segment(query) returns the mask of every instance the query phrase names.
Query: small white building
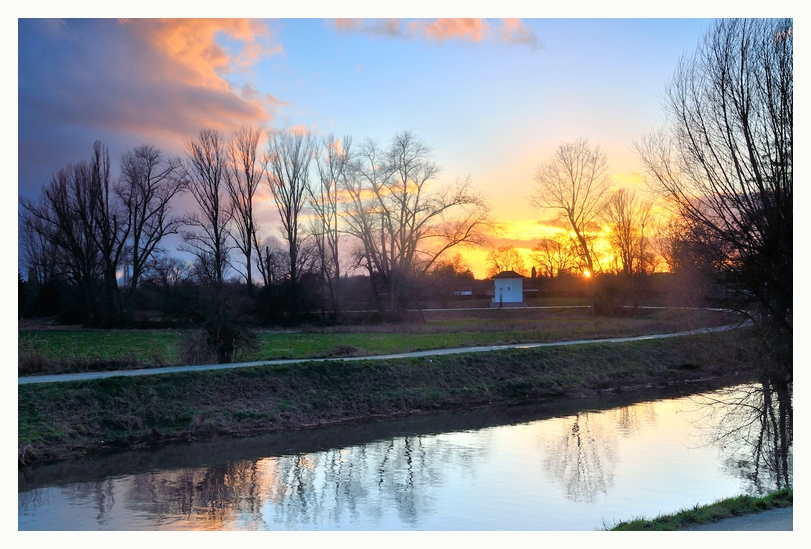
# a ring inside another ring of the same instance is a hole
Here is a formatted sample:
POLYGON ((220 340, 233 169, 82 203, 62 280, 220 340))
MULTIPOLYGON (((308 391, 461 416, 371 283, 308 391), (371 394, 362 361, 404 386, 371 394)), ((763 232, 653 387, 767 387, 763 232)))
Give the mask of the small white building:
POLYGON ((491 308, 512 307, 523 307, 527 305, 523 300, 523 280, 524 276, 513 271, 504 271, 493 277, 495 285, 494 295, 490 305, 491 308))

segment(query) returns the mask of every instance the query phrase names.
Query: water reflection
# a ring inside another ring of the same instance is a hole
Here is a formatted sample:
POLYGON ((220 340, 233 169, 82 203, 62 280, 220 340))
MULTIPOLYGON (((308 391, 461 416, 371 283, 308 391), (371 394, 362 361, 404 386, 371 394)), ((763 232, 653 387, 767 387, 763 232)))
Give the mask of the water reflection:
POLYGON ((546 445, 547 456, 544 462, 545 469, 564 486, 568 498, 575 502, 593 502, 599 493, 607 494, 611 488, 616 460, 616 443, 615 436, 607 435, 598 414, 586 412, 574 415, 561 437, 546 445))
POLYGON ((656 405, 652 402, 643 402, 606 411, 584 411, 565 419, 553 437, 541 438, 539 445, 544 453, 543 465, 545 470, 564 490, 567 498, 575 502, 593 503, 600 494, 608 495, 613 486, 615 469, 617 464, 619 439, 631 437, 647 425, 655 425, 657 420, 656 405))
POLYGON ((692 410, 695 414, 695 436, 702 444, 714 446, 722 458, 723 466, 729 473, 746 481, 746 492, 752 495, 762 495, 774 489, 793 485, 793 407, 792 384, 764 378, 759 383, 744 387, 723 389, 715 392, 697 396, 692 399, 692 410))
POLYGON ((524 407, 501 410, 506 415, 498 420, 495 409, 455 415, 456 432, 440 432, 453 423, 448 416, 414 418, 390 425, 382 437, 380 424, 193 446, 111 456, 20 471, 18 503, 19 529, 212 529, 262 530, 281 529, 588 529, 600 526, 603 518, 614 519, 674 510, 703 500, 736 495, 744 489, 758 493, 792 483, 792 436, 791 388, 761 382, 668 401, 618 402, 618 396, 605 400, 582 400, 565 408, 524 407), (692 429, 696 437, 687 452, 685 433, 692 429), (741 487, 729 482, 729 477, 741 480, 741 487), (635 507, 640 502, 651 505, 651 509, 635 507))
MULTIPOLYGON (((130 515, 128 528, 171 529, 224 529, 265 530, 273 527, 296 528, 315 528, 339 524, 376 524, 383 520, 384 511, 396 511, 397 520, 405 526, 418 527, 423 514, 431 512, 435 491, 444 484, 444 471, 475 468, 477 462, 486 457, 486 445, 460 446, 440 436, 429 437, 413 436, 305 455, 300 454, 223 464, 205 468, 150 472, 121 479, 111 479, 57 488, 64 499, 94 506, 94 522, 103 530, 114 520, 113 505, 119 499, 130 515)), ((40 507, 47 509, 50 505, 48 489, 39 488, 20 494, 19 507, 21 514, 36 514, 40 507)), ((67 524, 58 528, 72 529, 67 524)))
POLYGON ((648 425, 655 424, 657 420, 656 408, 652 402, 645 402, 619 408, 614 411, 614 419, 618 435, 628 437, 640 431, 644 425, 648 425))

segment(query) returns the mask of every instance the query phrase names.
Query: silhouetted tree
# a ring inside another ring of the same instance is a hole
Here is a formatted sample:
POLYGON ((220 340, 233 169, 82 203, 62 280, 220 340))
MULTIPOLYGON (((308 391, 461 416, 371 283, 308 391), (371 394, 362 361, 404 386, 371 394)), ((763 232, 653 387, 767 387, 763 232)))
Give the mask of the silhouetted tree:
POLYGON ((578 259, 577 245, 567 236, 556 236, 554 237, 541 239, 533 248, 530 258, 534 265, 538 267, 538 276, 552 278, 564 273, 568 273, 577 267, 578 259))
POLYGON ((681 59, 666 93, 666 124, 660 132, 649 136, 636 146, 656 189, 664 195, 686 225, 688 237, 715 263, 727 296, 735 300, 730 304, 749 315, 761 334, 765 349, 774 354, 775 361, 790 371, 792 364, 793 299, 793 23, 791 19, 725 19, 716 21, 701 40, 694 54, 681 59))
POLYGON ((310 188, 310 204, 316 215, 311 231, 318 253, 321 276, 329 295, 333 313, 337 314, 340 309, 340 279, 341 273, 339 255, 339 188, 346 186, 345 182, 351 168, 351 138, 346 136, 339 142, 333 135, 329 135, 322 142, 321 155, 317 156, 318 182, 310 188))
POLYGON ((255 252, 261 254, 258 232, 259 228, 253 210, 254 198, 262 177, 262 168, 257 162, 257 149, 261 131, 256 128, 245 126, 235 133, 229 147, 229 165, 232 176, 226 179, 232 210, 232 217, 236 230, 234 236, 236 246, 242 253, 245 258, 245 270, 243 274, 250 294, 253 289, 253 281, 252 266, 255 252))
POLYGON ((166 156, 161 150, 150 145, 145 144, 123 154, 120 163, 121 174, 115 191, 119 197, 127 214, 130 228, 129 261, 129 287, 126 300, 126 311, 131 317, 134 305, 133 300, 138 286, 144 273, 157 255, 165 251, 160 248, 161 241, 168 235, 177 233, 181 222, 180 218, 172 216, 170 202, 175 196, 186 188, 187 181, 183 176, 182 163, 179 158, 166 156))
POLYGON ((580 139, 574 142, 561 144, 556 150, 552 158, 538 168, 535 178, 537 186, 530 200, 536 208, 547 208, 557 210, 563 220, 571 227, 580 246, 580 252, 590 272, 595 272, 591 248, 585 234, 587 229, 599 216, 605 207, 607 194, 610 184, 610 178, 606 175, 607 165, 607 158, 598 145, 592 147, 586 139, 580 139))
POLYGON ((347 232, 358 238, 362 245, 357 256, 358 261, 387 295, 389 311, 394 314, 402 313, 410 299, 410 294, 435 263, 449 250, 458 246, 483 244, 486 240, 485 234, 493 225, 488 207, 482 195, 471 191, 469 179, 451 186, 431 187, 439 172, 429 146, 409 131, 395 134, 387 150, 381 150, 373 140, 367 140, 360 149, 351 177, 346 180, 344 189, 347 194, 343 216, 347 232))
POLYGON ((504 271, 512 271, 526 276, 526 263, 523 255, 513 245, 509 245, 491 249, 486 256, 487 272, 487 278, 495 276, 504 271))
POLYGON ((54 269, 73 289, 82 307, 81 318, 86 324, 95 325, 101 322, 117 322, 120 308, 117 274, 119 264, 126 251, 125 244, 129 229, 126 218, 111 192, 109 172, 109 156, 104 145, 98 140, 94 145, 94 153, 91 160, 69 165, 53 176, 50 183, 43 187, 38 203, 20 196, 21 211, 20 218, 23 232, 29 240, 31 259, 46 248, 39 245, 46 243, 53 254, 54 269), (105 307, 99 308, 99 294, 103 295, 105 307))
POLYGON ((198 207, 198 211, 186 215, 184 222, 190 228, 181 232, 184 242, 182 249, 194 255, 197 260, 197 266, 204 279, 217 290, 222 289, 228 264, 230 234, 228 228, 232 215, 228 193, 228 183, 229 173, 227 144, 221 132, 210 129, 202 129, 196 139, 189 140, 186 144, 188 160, 185 169, 190 191, 198 207))
POLYGON ((265 172, 282 224, 283 232, 288 248, 291 316, 296 317, 298 312, 298 301, 299 255, 302 237, 300 233, 300 214, 306 202, 310 180, 310 163, 313 159, 315 143, 313 136, 309 133, 294 133, 289 130, 283 129, 273 133, 268 137, 267 148, 263 161, 265 172))
POLYGON ((115 326, 122 321, 123 306, 118 281, 118 272, 124 258, 129 252, 127 245, 131 227, 127 212, 117 197, 111 180, 109 152, 100 140, 94 144, 94 152, 89 165, 90 189, 96 199, 90 199, 95 211, 91 214, 96 217, 96 225, 95 237, 100 253, 103 282, 103 292, 106 309, 102 321, 115 326))
POLYGON ((605 217, 610 229, 608 241, 615 255, 619 259, 621 271, 624 275, 643 274, 648 272, 651 261, 647 232, 650 228, 651 220, 651 203, 640 201, 632 191, 622 188, 612 193, 605 210, 605 217))
MULTIPOLYGON (((597 144, 593 148, 586 139, 580 139, 574 142, 561 144, 550 159, 538 168, 535 178, 537 186, 530 199, 536 208, 548 208, 558 211, 561 219, 571 227, 579 244, 581 255, 590 273, 595 274, 595 264, 591 246, 586 231, 598 218, 606 204, 606 195, 610 186, 610 179, 607 175, 607 157, 597 144)), ((595 309, 594 297, 591 297, 592 314, 595 309)))

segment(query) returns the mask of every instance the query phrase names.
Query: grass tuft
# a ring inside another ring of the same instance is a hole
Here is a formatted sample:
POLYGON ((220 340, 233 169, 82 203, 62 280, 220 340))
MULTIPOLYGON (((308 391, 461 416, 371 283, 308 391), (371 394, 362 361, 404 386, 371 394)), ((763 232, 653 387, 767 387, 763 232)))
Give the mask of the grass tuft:
POLYGON ((793 487, 788 487, 760 497, 742 495, 737 497, 724 499, 708 505, 701 506, 697 505, 690 509, 683 510, 671 515, 661 515, 653 519, 648 519, 641 517, 626 521, 619 522, 613 526, 604 529, 614 531, 667 531, 682 530, 695 526, 717 522, 727 518, 755 513, 770 509, 789 507, 793 505, 793 487))

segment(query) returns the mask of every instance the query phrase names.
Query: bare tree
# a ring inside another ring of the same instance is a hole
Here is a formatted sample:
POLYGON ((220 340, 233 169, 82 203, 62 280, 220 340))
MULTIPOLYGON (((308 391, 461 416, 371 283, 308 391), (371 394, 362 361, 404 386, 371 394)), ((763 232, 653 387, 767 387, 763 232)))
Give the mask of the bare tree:
POLYGON ((526 275, 526 262, 524 256, 513 245, 509 245, 491 249, 486 256, 487 272, 487 278, 493 277, 504 271, 513 271, 519 274, 526 275))
MULTIPOLYGON (((607 158, 598 145, 592 147, 586 139, 579 139, 575 142, 561 144, 556 150, 552 158, 538 168, 535 178, 538 185, 530 199, 536 208, 550 208, 558 211, 562 220, 569 224, 579 244, 581 256, 590 274, 595 273, 595 262, 587 230, 600 215, 605 206, 605 198, 610 186, 610 178, 606 175, 607 167, 607 158)), ((595 297, 591 286, 591 311, 595 313, 595 297)))
POLYGON ((348 197, 344 212, 346 231, 357 237, 364 244, 361 260, 372 276, 380 281, 389 299, 389 312, 398 313, 403 311, 416 284, 445 252, 457 246, 485 243, 485 234, 493 225, 484 197, 471 191, 469 180, 433 189, 432 184, 439 172, 439 166, 433 161, 431 148, 409 131, 395 134, 388 149, 384 151, 368 139, 361 148, 353 175, 345 184, 348 197))
POLYGON ((100 322, 117 322, 120 303, 117 278, 118 266, 125 253, 125 242, 129 230, 125 217, 111 192, 109 169, 109 155, 105 146, 98 140, 94 145, 94 153, 90 161, 83 161, 60 170, 42 190, 38 204, 21 196, 21 221, 25 231, 37 233, 54 247, 56 252, 56 268, 75 290, 84 309, 83 314, 86 323, 94 325, 100 322), (100 311, 97 305, 100 286, 106 309, 100 311))
POLYGON ((95 141, 94 152, 89 163, 90 192, 96 197, 90 201, 95 210, 92 214, 96 219, 96 227, 95 236, 102 263, 104 301, 106 305, 105 322, 113 324, 120 324, 123 307, 118 281, 119 266, 128 250, 126 246, 131 228, 126 211, 116 197, 110 174, 110 162, 108 148, 100 141, 95 141))
POLYGON ((622 273, 627 276, 646 273, 651 262, 651 256, 646 229, 650 229, 651 217, 651 203, 641 201, 632 191, 622 188, 614 192, 608 201, 605 211, 605 217, 611 230, 608 236, 608 241, 615 253, 621 264, 622 273))
POLYGON ((261 240, 257 252, 257 266, 263 279, 264 285, 267 286, 280 282, 286 277, 289 266, 289 260, 282 244, 280 240, 274 236, 270 236, 261 240))
POLYGON ((735 306, 750 315, 761 332, 764 344, 780 355, 779 361, 790 373, 792 361, 793 299, 793 21, 789 19, 722 19, 712 24, 694 54, 681 59, 666 93, 667 118, 663 130, 646 138, 636 146, 654 187, 669 199, 672 207, 686 223, 691 240, 705 248, 707 255, 725 258, 716 264, 728 294, 735 297, 735 306))
POLYGON ((168 235, 177 233, 181 222, 180 218, 171 216, 170 201, 187 186, 183 175, 182 162, 179 158, 166 156, 161 150, 150 145, 145 144, 123 154, 120 163, 121 174, 116 189, 116 193, 120 199, 127 213, 130 229, 129 260, 130 268, 126 307, 128 314, 132 315, 132 302, 137 287, 145 271, 157 253, 163 252, 158 244, 168 235))
POLYGON ((363 144, 348 176, 342 181, 343 191, 347 195, 342 207, 342 216, 346 232, 356 238, 360 244, 355 244, 351 249, 350 253, 356 267, 364 269, 368 273, 376 301, 382 315, 384 311, 380 295, 386 291, 387 282, 385 278, 387 270, 384 264, 385 241, 383 219, 386 212, 378 211, 377 197, 369 189, 380 185, 380 181, 390 177, 389 170, 383 157, 383 152, 374 141, 367 139, 363 144))
POLYGON ((448 275, 471 280, 475 278, 469 264, 464 259, 460 253, 455 253, 452 257, 438 260, 430 271, 433 276, 441 276, 448 275))
POLYGON ((25 209, 20 216, 21 221, 20 228, 20 260, 28 283, 39 287, 43 286, 56 279, 59 274, 57 267, 59 249, 53 244, 53 239, 49 237, 49 229, 42 219, 33 215, 25 209))
POLYGON ((234 239, 237 247, 245 258, 245 270, 243 274, 250 293, 253 289, 253 279, 252 268, 254 251, 261 255, 260 241, 258 235, 258 228, 253 209, 254 197, 261 181, 262 175, 262 168, 257 162, 257 149, 262 130, 248 126, 244 126, 235 133, 228 149, 229 159, 230 177, 226 179, 232 210, 231 215, 237 230, 234 239))
POLYGON ((310 188, 310 204, 316 215, 311 232, 314 238, 319 258, 321 275, 329 294, 333 312, 337 314, 340 309, 340 277, 341 273, 339 257, 339 188, 347 186, 345 182, 351 167, 351 137, 345 136, 340 142, 331 134, 322 141, 322 154, 317 157, 318 183, 316 188, 310 188))
POLYGON ((605 200, 610 184, 610 178, 606 175, 607 165, 607 158, 598 145, 592 147, 586 139, 580 139, 574 142, 561 144, 556 150, 552 158, 538 168, 535 178, 538 185, 531 197, 532 204, 537 208, 550 208, 558 211, 562 219, 571 227, 580 246, 580 251, 590 272, 595 271, 591 248, 586 235, 587 228, 597 219, 605 206, 605 200))
POLYGON ((542 239, 533 247, 533 251, 530 255, 533 265, 538 267, 539 276, 551 278, 570 271, 577 267, 578 259, 577 243, 573 242, 568 236, 557 236, 553 238, 546 238, 542 239))
POLYGON ((211 285, 218 291, 222 288, 228 263, 230 249, 229 242, 230 234, 228 228, 232 218, 232 213, 227 192, 229 178, 227 144, 221 132, 211 129, 202 129, 196 139, 192 139, 186 142, 187 157, 186 176, 189 181, 189 189, 197 204, 198 210, 186 216, 185 223, 190 229, 182 231, 184 243, 182 248, 196 257, 198 270, 204 282, 211 285))
POLYGON ((667 214, 657 216, 654 220, 654 227, 651 239, 651 245, 657 254, 665 263, 669 273, 677 273, 681 268, 681 250, 683 239, 687 232, 686 226, 683 224, 678 216, 667 214))
POLYGON ((273 132, 269 137, 263 163, 269 186, 281 219, 284 237, 288 246, 291 314, 296 317, 298 310, 299 251, 301 246, 300 225, 301 212, 306 202, 310 179, 310 164, 314 156, 315 141, 310 133, 294 133, 286 129, 273 132))

